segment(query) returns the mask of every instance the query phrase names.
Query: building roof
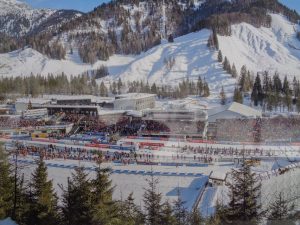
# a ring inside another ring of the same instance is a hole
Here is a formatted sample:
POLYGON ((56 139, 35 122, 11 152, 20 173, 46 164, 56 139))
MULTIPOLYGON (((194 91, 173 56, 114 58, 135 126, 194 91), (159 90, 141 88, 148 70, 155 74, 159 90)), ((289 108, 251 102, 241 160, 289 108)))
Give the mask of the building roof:
POLYGON ((31 103, 32 104, 37 104, 42 105, 47 104, 51 102, 51 100, 43 98, 18 98, 15 103, 18 103, 29 104, 30 101, 31 103))
POLYGON ((220 171, 212 171, 212 172, 209 177, 210 179, 214 180, 225 181, 227 176, 227 173, 220 171))
POLYGON ((262 116, 262 112, 248 106, 235 102, 233 102, 228 108, 227 110, 234 112, 235 112, 242 115, 246 117, 260 117, 262 116))
POLYGON ((116 96, 116 99, 140 99, 150 97, 156 97, 156 94, 140 93, 127 93, 125 94, 121 94, 116 96))
POLYGON ((209 117, 213 116, 220 113, 227 111, 233 112, 245 117, 260 117, 262 116, 262 112, 260 111, 245 105, 235 102, 233 102, 233 103, 227 106, 223 106, 216 108, 215 108, 208 110, 209 117))

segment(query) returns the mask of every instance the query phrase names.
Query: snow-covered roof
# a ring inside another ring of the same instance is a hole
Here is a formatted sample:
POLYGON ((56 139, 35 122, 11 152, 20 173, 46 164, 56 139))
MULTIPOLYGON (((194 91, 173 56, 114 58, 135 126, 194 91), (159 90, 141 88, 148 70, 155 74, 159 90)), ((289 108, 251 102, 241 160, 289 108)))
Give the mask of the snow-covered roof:
POLYGON ((227 106, 223 106, 215 108, 208 110, 209 117, 213 116, 220 113, 227 111, 233 112, 245 117, 260 117, 262 116, 262 112, 248 106, 235 102, 233 102, 233 103, 227 106))
POLYGON ((15 103, 20 103, 18 104, 22 103, 25 104, 29 104, 30 101, 33 104, 38 104, 42 105, 47 104, 51 102, 51 100, 43 98, 20 98, 18 99, 17 99, 15 103))
POLYGON ((139 99, 151 97, 156 97, 156 94, 140 93, 127 93, 125 94, 118 95, 117 94, 116 99, 139 99))
POLYGON ((262 116, 262 112, 248 106, 235 102, 233 102, 228 108, 227 110, 234 112, 235 112, 242 115, 246 117, 260 117, 262 116))
POLYGON ((212 171, 212 172, 209 177, 209 179, 224 181, 226 180, 227 174, 227 173, 220 171, 212 171))

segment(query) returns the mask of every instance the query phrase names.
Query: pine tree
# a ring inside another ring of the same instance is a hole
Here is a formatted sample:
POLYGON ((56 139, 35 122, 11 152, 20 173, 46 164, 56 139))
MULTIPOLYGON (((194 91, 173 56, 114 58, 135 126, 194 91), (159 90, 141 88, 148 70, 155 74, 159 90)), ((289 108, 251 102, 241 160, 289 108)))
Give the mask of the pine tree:
POLYGON ((112 182, 109 178, 111 171, 109 168, 101 168, 101 162, 97 162, 98 167, 96 169, 96 178, 91 181, 92 189, 91 194, 92 192, 92 212, 91 216, 93 224, 108 224, 117 219, 117 207, 115 203, 112 199, 112 196, 114 188, 112 186, 112 182))
POLYGON ((174 213, 174 217, 175 217, 177 222, 175 223, 178 225, 185 225, 187 223, 188 213, 186 207, 184 206, 185 202, 181 199, 179 188, 177 191, 177 199, 174 203, 173 211, 174 213))
POLYGON ((240 92, 239 88, 235 87, 234 92, 233 101, 235 102, 239 102, 237 103, 243 104, 243 95, 241 91, 240 92))
POLYGON ((162 195, 157 190, 158 180, 154 178, 154 175, 152 174, 150 179, 146 180, 148 181, 149 188, 145 189, 144 198, 145 217, 146 223, 148 225, 159 225, 161 224, 162 210, 162 202, 161 204, 162 195))
POLYGON ((263 94, 262 89, 261 82, 259 74, 257 74, 254 85, 253 84, 253 88, 251 96, 252 101, 253 101, 255 106, 258 106, 259 102, 262 106, 263 94))
POLYGON ((296 224, 295 221, 292 220, 292 214, 294 210, 294 205, 289 203, 284 198, 284 193, 280 192, 275 198, 274 202, 270 204, 269 209, 268 217, 268 221, 267 224, 270 225, 291 225, 296 224))
POLYGON ((240 74, 239 84, 241 91, 245 92, 246 90, 247 92, 247 87, 246 89, 247 84, 246 80, 248 79, 246 79, 247 75, 247 69, 245 65, 243 65, 241 69, 240 74))
POLYGON ((231 182, 227 184, 229 189, 229 197, 230 201, 226 216, 231 221, 237 224, 241 223, 250 224, 258 224, 259 220, 260 220, 262 215, 261 206, 259 202, 261 188, 261 184, 258 180, 256 174, 251 171, 250 165, 244 163, 240 169, 233 169, 231 173, 231 182))
POLYGON ((201 216, 200 211, 197 209, 193 210, 189 215, 189 223, 187 224, 194 225, 201 225, 203 224, 203 220, 201 216))
POLYGON ((173 209, 171 205, 167 200, 163 205, 162 208, 162 216, 161 223, 165 225, 176 225, 176 219, 173 214, 173 209))
POLYGON ((218 53, 218 62, 222 63, 223 61, 223 56, 221 50, 219 50, 218 53))
POLYGON ((107 93, 107 89, 103 81, 102 81, 100 85, 100 96, 107 96, 108 94, 107 93))
POLYGON ((237 78, 237 70, 234 63, 233 64, 231 70, 231 74, 233 78, 237 78))
POLYGON ((8 157, 1 144, 0 149, 0 200, 0 220, 8 217, 12 217, 13 203, 13 189, 14 185, 13 178, 11 174, 11 167, 8 160, 8 157))
POLYGON ((151 87, 151 93, 153 94, 157 94, 157 87, 155 83, 153 83, 151 87))
POLYGON ((197 83, 197 94, 198 96, 202 96, 203 92, 203 83, 201 78, 199 75, 197 83))
POLYGON ((80 167, 75 169, 75 173, 72 173, 71 178, 72 179, 68 179, 68 184, 67 189, 63 189, 63 193, 62 202, 63 204, 62 209, 64 224, 73 225, 92 225, 93 206, 92 205, 91 183, 88 178, 88 174, 84 172, 84 167, 80 167))
POLYGON ((221 105, 225 105, 226 103, 226 96, 223 85, 221 89, 220 95, 221 103, 220 101, 221 105))
POLYGON ((29 110, 32 110, 32 104, 30 100, 29 101, 27 109, 29 110))
POLYGON ((29 188, 30 188, 27 194, 27 199, 29 199, 29 209, 27 213, 27 217, 26 219, 28 224, 37 225, 55 225, 59 223, 58 209, 57 204, 57 197, 55 193, 53 188, 52 181, 48 181, 47 168, 42 158, 40 158, 38 162, 37 167, 32 176, 31 182, 29 188))
POLYGON ((117 86, 118 88, 118 94, 121 94, 121 90, 123 86, 121 78, 119 78, 117 86))
POLYGON ((130 194, 127 199, 123 202, 120 202, 119 207, 119 213, 120 213, 119 217, 122 225, 141 225, 145 224, 144 217, 143 213, 142 213, 140 208, 136 205, 134 203, 133 193, 130 193, 130 194))
POLYGON ((227 73, 231 74, 231 66, 229 61, 227 57, 225 55, 225 58, 223 64, 223 68, 227 73))

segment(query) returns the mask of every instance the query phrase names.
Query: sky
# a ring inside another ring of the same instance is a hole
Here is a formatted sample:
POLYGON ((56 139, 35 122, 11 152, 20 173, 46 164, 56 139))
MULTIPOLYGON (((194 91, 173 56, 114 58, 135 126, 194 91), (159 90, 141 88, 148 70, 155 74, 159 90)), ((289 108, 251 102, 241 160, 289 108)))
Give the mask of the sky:
MULTIPOLYGON (((110 0, 22 0, 28 3, 35 8, 43 8, 64 9, 75 9, 83 12, 87 12, 93 10, 94 7, 98 6, 104 2, 108 2, 110 0)), ((291 8, 297 10, 300 15, 300 5, 299 0, 278 0, 281 2, 291 8)))

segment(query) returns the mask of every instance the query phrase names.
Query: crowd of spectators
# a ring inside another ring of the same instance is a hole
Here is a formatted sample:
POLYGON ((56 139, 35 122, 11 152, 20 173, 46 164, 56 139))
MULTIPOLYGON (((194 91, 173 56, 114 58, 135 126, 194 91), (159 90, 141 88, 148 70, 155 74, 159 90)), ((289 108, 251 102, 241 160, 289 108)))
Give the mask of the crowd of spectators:
POLYGON ((0 128, 3 129, 10 129, 21 128, 36 127, 50 125, 54 124, 53 123, 52 121, 39 120, 33 119, 23 119, 19 117, 0 117, 0 128))
POLYGON ((274 118, 268 118, 246 119, 222 119, 216 121, 217 129, 216 139, 219 141, 259 142, 272 141, 300 141, 300 117, 276 117, 274 118))

